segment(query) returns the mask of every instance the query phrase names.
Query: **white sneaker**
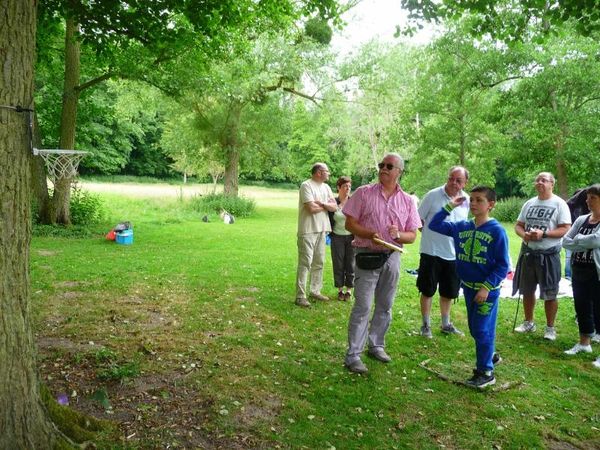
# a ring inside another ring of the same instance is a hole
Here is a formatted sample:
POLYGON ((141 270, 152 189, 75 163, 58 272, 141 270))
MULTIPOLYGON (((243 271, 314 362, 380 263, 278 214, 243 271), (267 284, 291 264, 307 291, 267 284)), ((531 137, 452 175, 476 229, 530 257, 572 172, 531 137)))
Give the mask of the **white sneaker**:
POLYGON ((543 338, 547 340, 554 341, 556 340, 556 332, 554 327, 552 327, 546 326, 543 338))
POLYGON ((589 353, 593 352, 592 351, 591 345, 582 345, 578 343, 570 349, 566 351, 564 351, 564 353, 570 355, 574 355, 581 352, 589 353))
POLYGON ((592 361, 592 365, 595 367, 600 369, 600 357, 598 357, 593 363, 592 361))
POLYGON ((592 342, 596 343, 600 343, 600 334, 595 334, 591 339, 592 342))
POLYGON ((536 326, 534 322, 524 321, 523 323, 514 329, 515 332, 522 333, 528 333, 533 332, 536 330, 536 326))

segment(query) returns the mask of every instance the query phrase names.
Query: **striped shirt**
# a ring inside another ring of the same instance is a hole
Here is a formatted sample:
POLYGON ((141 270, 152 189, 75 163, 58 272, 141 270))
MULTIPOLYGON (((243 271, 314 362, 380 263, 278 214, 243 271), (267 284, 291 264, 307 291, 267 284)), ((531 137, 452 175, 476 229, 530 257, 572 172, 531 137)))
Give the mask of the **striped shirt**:
MULTIPOLYGON (((395 224, 400 232, 415 231, 422 225, 413 199, 397 185, 395 191, 387 200, 384 195, 382 183, 377 183, 359 187, 349 199, 343 209, 343 213, 356 219, 360 225, 377 233, 385 241, 394 242, 389 232, 389 227, 395 224)), ((355 236, 353 243, 354 247, 371 249, 377 251, 385 251, 385 247, 374 244, 371 240, 355 236)))

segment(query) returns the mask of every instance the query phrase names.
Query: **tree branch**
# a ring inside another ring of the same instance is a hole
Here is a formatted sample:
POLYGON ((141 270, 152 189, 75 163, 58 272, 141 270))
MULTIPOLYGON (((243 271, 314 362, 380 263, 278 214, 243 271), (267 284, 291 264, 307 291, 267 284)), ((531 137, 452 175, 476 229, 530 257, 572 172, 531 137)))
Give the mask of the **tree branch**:
POLYGON ((96 78, 90 80, 82 84, 81 84, 75 88, 75 91, 79 93, 84 90, 94 86, 100 83, 117 75, 117 73, 115 72, 108 72, 96 78))
POLYGON ((587 103, 593 101, 600 100, 600 96, 596 96, 598 97, 590 97, 584 100, 580 103, 576 105, 575 106, 573 109, 576 110, 580 109, 582 107, 587 103))
POLYGON ((305 94, 293 88, 283 87, 283 91, 291 93, 295 95, 309 100, 318 105, 317 99, 313 94, 312 96, 307 94, 305 94))

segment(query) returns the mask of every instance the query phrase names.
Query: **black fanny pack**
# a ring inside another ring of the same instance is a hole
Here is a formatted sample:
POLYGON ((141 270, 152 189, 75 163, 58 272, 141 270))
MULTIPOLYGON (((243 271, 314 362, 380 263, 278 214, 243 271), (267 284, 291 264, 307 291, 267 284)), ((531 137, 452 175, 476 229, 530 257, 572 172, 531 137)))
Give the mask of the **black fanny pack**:
POLYGON ((358 267, 363 270, 373 270, 381 268, 389 258, 390 253, 376 252, 371 253, 369 252, 363 252, 359 253, 356 253, 355 260, 358 267))

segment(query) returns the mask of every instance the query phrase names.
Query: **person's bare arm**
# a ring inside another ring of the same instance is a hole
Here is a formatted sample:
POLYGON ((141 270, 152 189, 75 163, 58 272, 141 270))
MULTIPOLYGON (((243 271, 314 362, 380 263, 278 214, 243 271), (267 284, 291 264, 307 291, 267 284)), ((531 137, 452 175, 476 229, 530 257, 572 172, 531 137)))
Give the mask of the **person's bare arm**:
POLYGON ((323 203, 321 204, 324 209, 330 212, 335 212, 337 209, 337 203, 335 199, 331 198, 329 198, 327 202, 328 203, 323 203))
POLYGON ((518 220, 515 226, 515 232, 518 236, 522 238, 524 242, 529 242, 527 241, 532 240, 531 237, 530 233, 526 232, 525 229, 525 223, 518 220))
POLYGON ((358 220, 352 216, 346 215, 345 228, 354 235, 363 238, 367 239, 371 239, 374 237, 379 237, 379 235, 373 230, 367 228, 359 224, 358 220))
POLYGON ((326 210, 321 202, 317 201, 312 201, 304 203, 304 208, 308 213, 312 214, 316 214, 320 212, 326 211, 326 210))
POLYGON ((416 239, 416 231, 403 231, 398 233, 397 237, 398 236, 394 241, 398 243, 405 244, 413 244, 416 239))

